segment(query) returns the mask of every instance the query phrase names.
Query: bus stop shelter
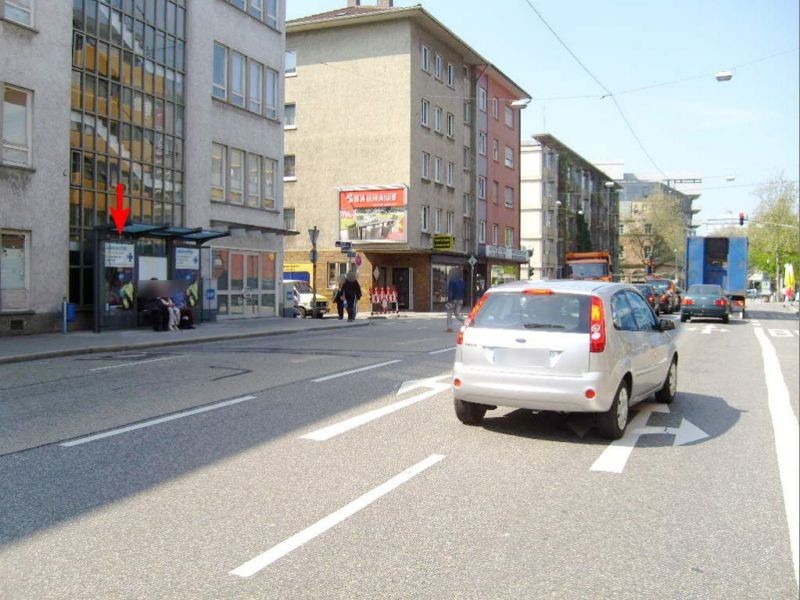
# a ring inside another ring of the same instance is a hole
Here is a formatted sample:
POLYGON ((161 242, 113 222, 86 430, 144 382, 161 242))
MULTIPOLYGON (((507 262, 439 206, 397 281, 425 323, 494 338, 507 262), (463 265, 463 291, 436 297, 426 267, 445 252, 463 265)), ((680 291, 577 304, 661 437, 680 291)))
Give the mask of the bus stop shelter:
POLYGON ((205 243, 230 235, 229 231, 136 223, 128 223, 120 235, 112 224, 95 227, 93 233, 94 257, 94 331, 130 329, 141 325, 146 302, 150 300, 139 293, 153 280, 168 283, 195 313, 195 317, 199 322, 203 322, 203 280, 201 250, 205 243))

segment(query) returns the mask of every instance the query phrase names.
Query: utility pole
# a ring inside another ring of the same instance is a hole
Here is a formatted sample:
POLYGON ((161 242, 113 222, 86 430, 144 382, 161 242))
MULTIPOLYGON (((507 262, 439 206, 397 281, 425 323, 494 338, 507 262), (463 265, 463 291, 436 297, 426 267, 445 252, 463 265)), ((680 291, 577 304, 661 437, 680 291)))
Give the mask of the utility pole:
POLYGON ((317 288, 316 284, 317 280, 317 262, 318 258, 317 243, 319 232, 316 224, 313 228, 308 230, 309 237, 312 245, 312 249, 310 253, 310 260, 312 263, 312 300, 311 305, 312 319, 317 318, 317 288))

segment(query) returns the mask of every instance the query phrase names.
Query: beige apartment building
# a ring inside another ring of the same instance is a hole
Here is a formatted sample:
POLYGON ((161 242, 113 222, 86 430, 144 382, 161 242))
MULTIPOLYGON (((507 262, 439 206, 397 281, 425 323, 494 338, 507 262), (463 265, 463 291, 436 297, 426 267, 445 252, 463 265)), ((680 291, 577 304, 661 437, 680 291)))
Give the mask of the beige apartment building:
MULTIPOLYGON (((331 288, 338 276, 356 264, 362 288, 393 287, 398 290, 400 309, 421 310, 441 309, 446 301, 447 282, 457 271, 469 278, 468 257, 478 254, 476 207, 476 74, 490 64, 421 7, 400 8, 385 0, 369 7, 352 0, 342 9, 291 21, 287 25, 286 117, 284 185, 287 229, 300 230, 301 236, 286 239, 284 276, 306 278, 311 272, 307 228, 319 227, 317 288, 331 288), (348 258, 337 246, 337 242, 350 242, 357 256, 348 258)), ((522 98, 527 94, 510 80, 503 83, 522 98)), ((365 297, 361 310, 369 308, 365 297)))

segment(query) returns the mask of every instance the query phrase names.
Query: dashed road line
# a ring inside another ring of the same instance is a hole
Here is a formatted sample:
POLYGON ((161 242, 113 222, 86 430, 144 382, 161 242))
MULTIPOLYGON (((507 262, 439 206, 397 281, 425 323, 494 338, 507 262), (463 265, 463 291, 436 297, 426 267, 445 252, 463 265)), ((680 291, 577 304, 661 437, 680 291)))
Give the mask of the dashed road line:
POLYGON ((230 574, 238 577, 245 578, 251 577, 266 567, 342 522, 421 473, 444 459, 445 455, 433 454, 427 458, 366 493, 350 503, 276 545, 233 570, 230 574))
POLYGON ((455 347, 448 347, 450 348, 446 348, 438 350, 428 352, 429 355, 435 355, 453 351, 455 350, 455 347))
POLYGON ((135 366, 161 361, 179 358, 179 356, 169 356, 140 361, 135 361, 113 365, 106 366, 93 368, 88 371, 95 372, 131 366, 135 366))
POLYGON ((318 378, 313 380, 314 383, 320 383, 343 377, 353 374, 360 373, 366 371, 380 368, 402 362, 402 359, 397 359, 363 367, 342 372, 318 378))

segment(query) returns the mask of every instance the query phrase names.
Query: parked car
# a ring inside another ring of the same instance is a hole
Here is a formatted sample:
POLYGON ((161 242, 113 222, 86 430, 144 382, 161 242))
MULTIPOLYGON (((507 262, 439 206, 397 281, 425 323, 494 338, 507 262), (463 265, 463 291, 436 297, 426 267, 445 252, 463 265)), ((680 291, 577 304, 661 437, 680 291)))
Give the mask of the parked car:
POLYGON ((646 279, 646 283, 651 285, 659 291, 659 302, 664 313, 670 314, 679 310, 681 305, 676 293, 676 287, 673 281, 663 278, 656 278, 652 277, 646 279))
POLYGON ((314 297, 313 291, 309 283, 303 280, 284 280, 283 283, 285 291, 293 287, 295 292, 295 297, 298 298, 297 305, 297 310, 301 319, 311 315, 315 318, 322 318, 325 314, 329 312, 329 302, 326 297, 318 293, 316 295, 316 310, 312 313, 312 300, 314 297))
POLYGON ((640 284, 633 284, 645 298, 653 309, 656 315, 660 315, 662 311, 660 302, 659 301, 660 293, 652 286, 648 284, 640 284))
POLYGON ((682 304, 680 320, 684 322, 696 317, 721 319, 725 323, 729 322, 731 311, 730 301, 725 295, 721 286, 709 284, 697 284, 689 287, 682 304))
POLYGON ((675 323, 667 319, 659 320, 648 303, 633 286, 606 282, 557 280, 518 282, 491 288, 476 304, 458 335, 452 385, 456 417, 465 424, 479 425, 487 411, 499 405, 536 410, 597 413, 597 424, 602 434, 611 439, 620 439, 626 428, 630 406, 654 394, 661 402, 671 402, 676 395, 678 354, 674 339, 675 323))
POLYGON ((746 297, 749 299, 757 299, 759 296, 759 290, 756 288, 748 288, 746 291, 746 297))

